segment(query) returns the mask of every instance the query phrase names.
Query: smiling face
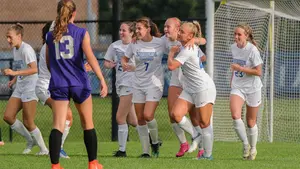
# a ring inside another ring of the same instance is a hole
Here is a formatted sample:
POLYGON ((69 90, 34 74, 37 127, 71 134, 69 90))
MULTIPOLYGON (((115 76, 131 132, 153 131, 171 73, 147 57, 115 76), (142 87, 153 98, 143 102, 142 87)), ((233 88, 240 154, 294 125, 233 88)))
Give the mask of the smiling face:
POLYGON ((147 35, 150 34, 150 28, 148 28, 141 22, 137 22, 136 25, 136 33, 137 39, 141 40, 142 39, 147 35))
POLYGON ((165 22, 164 29, 164 33, 166 37, 174 40, 177 38, 179 31, 179 27, 177 26, 175 21, 171 19, 169 19, 165 22))
POLYGON ((190 40, 193 38, 193 33, 192 35, 191 28, 187 25, 189 24, 183 23, 185 24, 182 24, 180 28, 180 32, 178 36, 178 40, 184 45, 185 44, 190 40))
POLYGON ((236 29, 235 27, 234 35, 234 39, 238 46, 239 47, 244 47, 247 41, 248 37, 248 36, 243 28, 237 27, 236 29))
POLYGON ((119 30, 119 34, 120 38, 124 43, 124 41, 126 42, 131 41, 132 35, 133 37, 133 32, 130 32, 130 30, 129 25, 128 25, 124 23, 122 24, 121 25, 119 30))
POLYGON ((7 41, 11 47, 18 47, 20 44, 22 40, 21 39, 21 34, 17 34, 17 32, 15 30, 11 29, 9 30, 8 30, 6 35, 7 39, 7 41))

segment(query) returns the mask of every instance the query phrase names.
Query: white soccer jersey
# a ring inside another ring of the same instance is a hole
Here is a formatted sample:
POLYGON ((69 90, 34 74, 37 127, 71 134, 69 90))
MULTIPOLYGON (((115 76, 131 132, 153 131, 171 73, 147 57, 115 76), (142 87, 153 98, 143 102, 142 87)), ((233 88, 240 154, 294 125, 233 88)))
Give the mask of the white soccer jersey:
MULTIPOLYGON (((28 68, 28 64, 34 62, 36 62, 36 56, 35 52, 32 47, 28 44, 24 42, 23 41, 19 49, 14 48, 13 51, 14 59, 13 66, 14 70, 23 70, 28 68)), ((38 77, 37 73, 34 74, 26 76, 18 76, 17 79, 16 85, 23 91, 30 91, 35 90, 36 82, 38 78, 38 77)))
MULTIPOLYGON (((116 68, 115 66, 116 72, 116 87, 118 88, 121 86, 132 86, 132 80, 134 73, 135 72, 123 72, 122 66, 121 63, 121 59, 124 55, 125 57, 125 52, 129 45, 130 44, 123 44, 121 40, 118 40, 110 45, 104 57, 105 60, 111 61, 116 63, 116 68)), ((132 59, 131 58, 130 62, 133 63, 132 59)))
POLYGON ((148 42, 146 42, 139 40, 135 43, 131 43, 128 47, 126 51, 125 56, 128 58, 134 58, 135 62, 136 68, 134 76, 134 87, 137 89, 145 89, 152 88, 156 86, 162 88, 164 84, 164 77, 162 63, 162 58, 165 50, 165 46, 163 40, 159 38, 153 37, 152 41, 148 42))
MULTIPOLYGON (((255 47, 252 43, 248 42, 246 46, 243 48, 238 48, 236 43, 235 42, 232 46, 231 44, 231 49, 233 61, 233 63, 236 63, 244 67, 253 68, 263 63, 262 58, 261 60, 260 54, 256 46, 255 47)), ((234 71, 233 73, 232 84, 232 88, 235 89, 240 89, 242 92, 247 93, 253 93, 261 89, 262 85, 262 84, 261 80, 259 76, 249 75, 243 72, 238 71, 234 71)))
POLYGON ((42 87, 48 89, 51 76, 49 71, 47 67, 46 60, 46 44, 44 44, 41 49, 40 52, 39 67, 39 71, 38 80, 36 86, 42 87))
POLYGON ((200 67, 199 49, 200 48, 195 45, 194 44, 194 48, 187 48, 181 47, 181 49, 179 53, 175 59, 181 63, 181 68, 184 79, 180 78, 182 83, 183 83, 183 89, 187 91, 189 93, 197 93, 210 88, 214 85, 212 80, 208 74, 206 73, 204 69, 200 67))

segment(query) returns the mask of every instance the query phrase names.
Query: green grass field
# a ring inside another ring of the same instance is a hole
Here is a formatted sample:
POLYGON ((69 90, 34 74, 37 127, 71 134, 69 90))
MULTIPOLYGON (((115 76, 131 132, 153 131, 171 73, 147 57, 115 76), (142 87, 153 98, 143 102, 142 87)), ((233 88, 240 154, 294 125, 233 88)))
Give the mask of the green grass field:
MULTIPOLYGON (((103 165, 105 169, 198 169, 202 168, 217 169, 236 169, 240 168, 245 169, 297 169, 300 165, 299 145, 291 143, 260 143, 257 145, 258 153, 257 157, 255 161, 247 161, 242 159, 241 144, 236 142, 215 142, 213 154, 214 158, 212 161, 203 161, 195 160, 196 152, 187 155, 181 158, 176 158, 175 154, 178 149, 178 143, 173 141, 163 142, 161 149, 159 158, 145 159, 140 159, 136 157, 141 153, 141 147, 139 142, 128 142, 127 150, 128 158, 116 158, 112 157, 112 151, 117 149, 117 142, 99 142, 98 158, 103 165)), ((45 169, 50 168, 49 156, 38 157, 34 155, 20 155, 24 147, 24 143, 8 143, 1 147, 0 148, 0 169, 45 169)), ((65 148, 71 157, 70 159, 61 159, 60 161, 65 169, 87 169, 87 158, 85 148, 83 142, 67 142, 65 148)), ((38 148, 34 148, 33 153, 37 152, 38 148)))
MULTIPOLYGON (((100 160, 104 165, 106 169, 129 169, 133 168, 150 169, 176 169, 185 168, 189 169, 208 168, 218 168, 222 169, 241 168, 263 168, 261 169, 272 168, 299 168, 300 164, 300 145, 296 143, 300 141, 300 134, 299 130, 300 126, 299 103, 299 99, 275 100, 274 129, 274 143, 270 143, 266 142, 266 136, 262 136, 258 145, 258 155, 256 161, 244 161, 241 157, 242 146, 240 142, 239 143, 232 127, 232 122, 228 108, 228 100, 225 99, 217 100, 214 116, 214 130, 215 140, 213 152, 214 161, 202 161, 194 160, 196 153, 189 154, 181 158, 176 158, 175 155, 179 147, 178 143, 171 128, 167 111, 166 98, 162 99, 155 115, 158 122, 159 132, 159 136, 164 142, 160 152, 160 158, 156 159, 140 159, 136 157, 141 154, 141 146, 139 142, 137 133, 134 128, 130 128, 129 136, 130 140, 127 147, 128 158, 117 159, 112 157, 113 151, 117 150, 118 146, 117 142, 110 142, 111 136, 111 102, 110 98, 102 99, 95 97, 93 98, 94 108, 94 121, 98 136, 99 146, 98 156, 100 160)), ((49 157, 38 157, 34 155, 38 150, 37 146, 34 149, 32 155, 22 155, 21 153, 25 147, 25 143, 23 138, 15 133, 13 135, 13 143, 9 143, 9 127, 0 119, 0 126, 2 130, 2 136, 6 144, 0 148, 0 169, 31 169, 50 168, 49 157)), ((68 137, 65 144, 65 149, 72 158, 68 160, 64 159, 61 160, 62 165, 67 169, 78 169, 87 168, 87 158, 85 148, 83 142, 83 133, 81 129, 78 115, 73 105, 71 105, 74 115, 74 121, 68 137)), ((35 122, 42 132, 46 143, 48 144, 48 138, 51 128, 52 118, 51 111, 48 107, 38 104, 37 115, 35 122)), ((266 134, 267 130, 267 115, 263 113, 262 118, 263 120, 260 131, 261 134, 266 134)), ((0 101, 0 109, 4 112, 7 101, 0 101)), ((21 119, 22 112, 18 118, 21 119)))

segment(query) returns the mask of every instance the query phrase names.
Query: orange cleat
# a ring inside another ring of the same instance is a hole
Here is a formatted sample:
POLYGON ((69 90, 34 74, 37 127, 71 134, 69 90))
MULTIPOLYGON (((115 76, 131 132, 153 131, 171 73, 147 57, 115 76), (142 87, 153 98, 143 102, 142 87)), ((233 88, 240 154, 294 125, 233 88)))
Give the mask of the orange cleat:
POLYGON ((100 164, 99 164, 97 160, 92 160, 94 161, 89 162, 89 166, 88 169, 103 169, 103 166, 100 164))
POLYGON ((52 168, 50 169, 65 169, 61 167, 59 163, 57 164, 52 164, 52 168))

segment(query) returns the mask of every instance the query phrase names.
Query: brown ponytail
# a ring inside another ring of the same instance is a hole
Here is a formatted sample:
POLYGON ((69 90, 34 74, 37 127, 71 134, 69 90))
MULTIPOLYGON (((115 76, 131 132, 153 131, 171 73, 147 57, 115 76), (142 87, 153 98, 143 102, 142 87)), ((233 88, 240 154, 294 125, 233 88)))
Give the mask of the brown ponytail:
POLYGON ((146 28, 150 28, 151 30, 150 32, 151 36, 160 37, 161 37, 161 33, 160 33, 158 28, 156 24, 152 22, 153 21, 149 18, 147 17, 143 17, 139 19, 138 18, 137 23, 142 23, 146 28))
POLYGON ((58 42, 61 38, 62 37, 63 33, 67 32, 67 26, 72 16, 73 12, 77 11, 76 10, 76 6, 74 2, 70 0, 68 1, 61 0, 58 4, 58 9, 57 7, 58 14, 55 21, 55 25, 53 33, 55 43, 56 42, 58 42), (60 11, 59 9, 60 6, 60 11))

